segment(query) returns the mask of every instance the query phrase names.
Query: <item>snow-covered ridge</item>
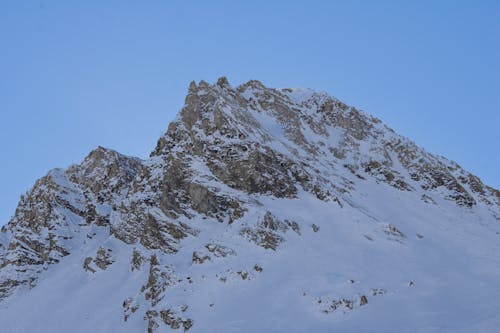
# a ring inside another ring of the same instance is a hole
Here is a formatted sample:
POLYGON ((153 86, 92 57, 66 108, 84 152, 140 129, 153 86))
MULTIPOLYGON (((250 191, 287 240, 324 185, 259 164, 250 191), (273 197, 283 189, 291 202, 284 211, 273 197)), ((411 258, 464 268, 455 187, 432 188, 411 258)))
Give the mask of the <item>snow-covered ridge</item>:
POLYGON ((197 332, 246 331, 371 331, 374 324, 383 331, 429 331, 484 330, 500 322, 491 309, 500 309, 491 300, 467 309, 446 300, 459 299, 474 303, 483 296, 499 295, 498 240, 500 229, 500 192, 490 187, 452 161, 431 154, 404 137, 397 134, 379 120, 326 94, 308 89, 268 88, 255 79, 234 88, 222 77, 215 84, 191 82, 184 106, 146 161, 100 147, 91 152, 81 164, 48 172, 21 200, 13 218, 0 232, 0 319, 7 332, 32 332, 42 323, 48 332, 85 331, 156 332, 181 329, 197 332), (35 302, 48 311, 30 311, 20 322, 18 314, 32 308, 35 302), (390 322, 376 320, 395 312, 400 317, 390 322), (481 289, 469 286, 480 280, 481 289), (440 318, 431 314, 440 311, 440 318))

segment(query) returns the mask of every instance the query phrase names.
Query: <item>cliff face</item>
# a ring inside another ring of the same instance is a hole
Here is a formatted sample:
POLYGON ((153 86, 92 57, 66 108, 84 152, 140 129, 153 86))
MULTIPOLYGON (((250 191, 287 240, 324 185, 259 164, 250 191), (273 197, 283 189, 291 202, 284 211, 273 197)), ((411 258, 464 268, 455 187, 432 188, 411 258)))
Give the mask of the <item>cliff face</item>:
MULTIPOLYGON (((455 163, 429 153, 393 131, 377 119, 326 94, 306 89, 271 89, 254 80, 233 89, 224 77, 215 84, 191 83, 183 109, 160 138, 148 161, 131 157, 100 147, 90 153, 81 164, 48 172, 20 201, 13 218, 0 232, 0 306, 0 319, 11 332, 27 332, 41 322, 52 332, 81 331, 162 332, 166 329, 198 331, 302 331, 306 328, 321 331, 337 328, 360 330, 380 323, 391 310, 401 314, 400 319, 383 325, 389 330, 439 327, 454 330, 457 321, 470 328, 479 323, 463 314, 472 309, 452 304, 455 298, 474 303, 481 295, 500 296, 497 270, 500 224, 500 192, 488 186, 455 163), (35 301, 50 309, 49 314, 29 312, 35 301), (483 289, 464 292, 464 287, 480 280, 483 289), (429 309, 444 313, 441 321, 430 314, 429 309), (23 312, 24 321, 15 320, 17 311, 23 312)), ((489 323, 500 323, 500 317, 491 316, 489 323)), ((471 305, 473 312, 483 308, 471 305)))

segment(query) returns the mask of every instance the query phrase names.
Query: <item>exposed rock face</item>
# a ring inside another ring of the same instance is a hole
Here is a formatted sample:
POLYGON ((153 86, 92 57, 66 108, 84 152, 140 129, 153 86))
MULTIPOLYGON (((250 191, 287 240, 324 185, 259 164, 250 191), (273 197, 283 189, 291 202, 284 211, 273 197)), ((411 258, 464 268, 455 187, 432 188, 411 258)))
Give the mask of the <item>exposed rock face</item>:
MULTIPOLYGON (((238 256, 240 249, 263 248, 267 256, 277 253, 288 239, 304 237, 323 237, 325 227, 313 219, 277 217, 265 204, 271 202, 296 202, 308 194, 322 206, 358 210, 373 221, 382 222, 357 206, 356 194, 370 184, 389 188, 399 195, 414 196, 425 205, 454 204, 461 211, 482 212, 484 219, 500 220, 500 192, 483 184, 480 179, 464 170, 455 163, 428 153, 407 139, 395 133, 377 119, 326 94, 303 89, 271 89, 254 80, 233 89, 224 77, 213 85, 203 82, 190 84, 184 107, 157 144, 148 161, 129 157, 101 147, 94 150, 78 165, 50 171, 21 200, 13 218, 0 232, 0 301, 19 291, 36 287, 40 278, 67 257, 79 256, 79 267, 94 277, 112 271, 124 255, 131 274, 143 274, 144 284, 132 295, 123 295, 123 317, 125 321, 144 320, 148 332, 161 331, 161 327, 188 330, 196 325, 196 318, 192 318, 188 306, 170 301, 166 295, 170 289, 191 290, 187 287, 195 283, 187 271, 169 263, 187 252, 188 264, 198 266, 215 265, 238 256), (220 234, 208 237, 209 229, 217 229, 220 234)), ((250 270, 255 274, 263 272, 261 265, 251 263, 214 274, 216 281, 251 280, 250 270)), ((366 295, 360 294, 351 298, 331 299, 322 311, 332 312, 338 308, 352 309, 370 304, 366 295)), ((377 231, 384 239, 402 241, 406 235, 394 225, 382 223, 377 231)), ((365 234, 365 238, 373 241, 373 237, 365 234)))

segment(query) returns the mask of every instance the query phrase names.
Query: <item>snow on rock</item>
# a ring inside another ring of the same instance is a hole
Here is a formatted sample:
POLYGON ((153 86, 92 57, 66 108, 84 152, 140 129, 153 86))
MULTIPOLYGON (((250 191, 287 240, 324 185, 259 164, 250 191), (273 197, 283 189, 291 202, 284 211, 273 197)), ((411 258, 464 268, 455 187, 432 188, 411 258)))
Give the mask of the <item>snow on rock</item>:
POLYGON ((453 162, 429 153, 384 125, 381 121, 322 92, 305 89, 269 89, 255 79, 233 89, 225 77, 212 84, 191 82, 183 108, 146 161, 100 147, 91 152, 81 164, 51 171, 21 198, 13 219, 0 231, 0 316, 2 332, 154 332, 177 331, 202 332, 327 332, 336 331, 365 332, 492 332, 500 323, 500 307, 495 300, 500 296, 500 193, 453 162))

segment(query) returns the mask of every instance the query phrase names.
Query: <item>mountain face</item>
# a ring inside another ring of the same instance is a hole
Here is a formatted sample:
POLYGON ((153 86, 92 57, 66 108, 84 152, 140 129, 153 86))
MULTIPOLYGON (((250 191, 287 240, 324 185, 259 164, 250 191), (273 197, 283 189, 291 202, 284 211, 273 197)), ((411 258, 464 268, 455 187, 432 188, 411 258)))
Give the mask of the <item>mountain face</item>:
POLYGON ((191 82, 183 108, 146 161, 100 147, 91 152, 79 165, 52 170, 21 198, 13 218, 0 231, 0 332, 329 332, 336 331, 369 332, 495 332, 500 323, 500 192, 482 183, 480 179, 445 158, 430 154, 377 119, 326 94, 306 89, 272 89, 255 80, 234 88, 222 77, 214 84, 191 82))

